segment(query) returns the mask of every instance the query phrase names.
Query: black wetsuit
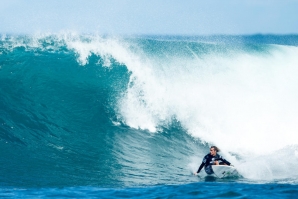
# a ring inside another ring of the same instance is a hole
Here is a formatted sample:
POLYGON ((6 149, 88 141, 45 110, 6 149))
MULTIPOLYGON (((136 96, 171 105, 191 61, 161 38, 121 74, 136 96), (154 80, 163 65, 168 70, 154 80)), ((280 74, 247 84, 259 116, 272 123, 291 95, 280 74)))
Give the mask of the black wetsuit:
POLYGON ((224 159, 223 158, 223 157, 218 154, 217 154, 214 156, 213 157, 210 153, 206 155, 203 160, 202 163, 199 168, 197 172, 198 173, 200 172, 203 167, 204 167, 205 170, 207 174, 211 174, 213 173, 212 166, 210 166, 215 164, 215 161, 219 161, 219 164, 224 164, 231 165, 231 163, 224 159))

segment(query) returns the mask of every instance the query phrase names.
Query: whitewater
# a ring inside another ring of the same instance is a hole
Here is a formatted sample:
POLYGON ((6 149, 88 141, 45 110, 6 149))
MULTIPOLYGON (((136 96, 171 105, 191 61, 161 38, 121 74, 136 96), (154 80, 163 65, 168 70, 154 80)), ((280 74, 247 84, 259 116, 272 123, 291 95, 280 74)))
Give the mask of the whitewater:
POLYGON ((57 34, 18 35, 0 35, 0 138, 1 146, 0 195, 4 197, 35 197, 41 192, 47 197, 104 197, 108 198, 131 197, 239 197, 252 196, 252 198, 269 196, 271 188, 275 190, 273 197, 291 196, 297 194, 298 178, 298 77, 298 35, 206 36, 142 36, 116 37, 91 34, 61 33, 57 34), (200 178, 191 174, 198 169, 204 155, 213 144, 221 149, 221 154, 235 166, 239 172, 239 178, 221 180, 200 178))

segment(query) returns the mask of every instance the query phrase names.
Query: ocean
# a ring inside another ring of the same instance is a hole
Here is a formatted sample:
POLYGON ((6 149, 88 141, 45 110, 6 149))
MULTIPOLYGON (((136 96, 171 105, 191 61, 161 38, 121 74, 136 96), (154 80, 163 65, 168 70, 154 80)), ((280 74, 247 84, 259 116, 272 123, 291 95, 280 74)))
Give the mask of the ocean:
POLYGON ((298 191, 298 35, 247 35, 231 36, 227 35, 205 36, 160 36, 156 35, 118 36, 65 32, 58 34, 0 35, 0 197, 11 198, 227 198, 297 198, 298 191), (196 171, 212 145, 218 146, 221 150, 220 154, 237 168, 240 175, 234 178, 220 179, 191 175, 196 171))

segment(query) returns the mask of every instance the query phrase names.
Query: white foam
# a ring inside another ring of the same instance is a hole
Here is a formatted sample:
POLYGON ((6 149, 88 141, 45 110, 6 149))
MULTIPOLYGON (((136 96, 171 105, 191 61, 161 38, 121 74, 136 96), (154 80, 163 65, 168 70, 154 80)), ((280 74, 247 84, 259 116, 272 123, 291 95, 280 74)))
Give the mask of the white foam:
POLYGON ((298 70, 297 47, 277 47, 271 53, 265 56, 261 55, 240 54, 230 57, 218 57, 211 55, 206 56, 201 60, 175 60, 164 65, 154 61, 150 63, 144 62, 138 66, 127 66, 133 73, 135 79, 132 79, 133 85, 127 90, 127 94, 124 98, 125 103, 122 107, 123 115, 128 123, 141 127, 148 122, 156 127, 166 121, 170 120, 174 115, 189 133, 205 141, 221 145, 221 147, 230 151, 270 152, 292 144, 297 144, 297 135, 298 125, 297 120, 298 106, 296 106, 298 85, 298 70), (139 72, 145 69, 152 67, 150 72, 139 72))
POLYGON ((298 176, 297 171, 298 158, 294 155, 298 150, 298 145, 291 145, 293 146, 288 146, 280 150, 275 151, 272 153, 265 155, 261 155, 253 157, 246 157, 247 161, 237 164, 237 168, 239 171, 245 178, 257 180, 264 180, 268 181, 277 180, 281 180, 289 178, 292 179, 297 179, 298 176))

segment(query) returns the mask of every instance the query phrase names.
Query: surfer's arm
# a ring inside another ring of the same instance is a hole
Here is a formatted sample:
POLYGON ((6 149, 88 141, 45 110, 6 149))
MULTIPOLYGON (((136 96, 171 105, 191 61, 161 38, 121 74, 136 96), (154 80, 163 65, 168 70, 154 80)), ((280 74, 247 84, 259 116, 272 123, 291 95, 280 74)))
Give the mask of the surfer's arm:
POLYGON ((230 166, 231 164, 231 163, 221 157, 217 160, 220 160, 226 164, 230 166))
POLYGON ((201 170, 205 165, 204 161, 200 166, 197 172, 198 174, 201 170))

